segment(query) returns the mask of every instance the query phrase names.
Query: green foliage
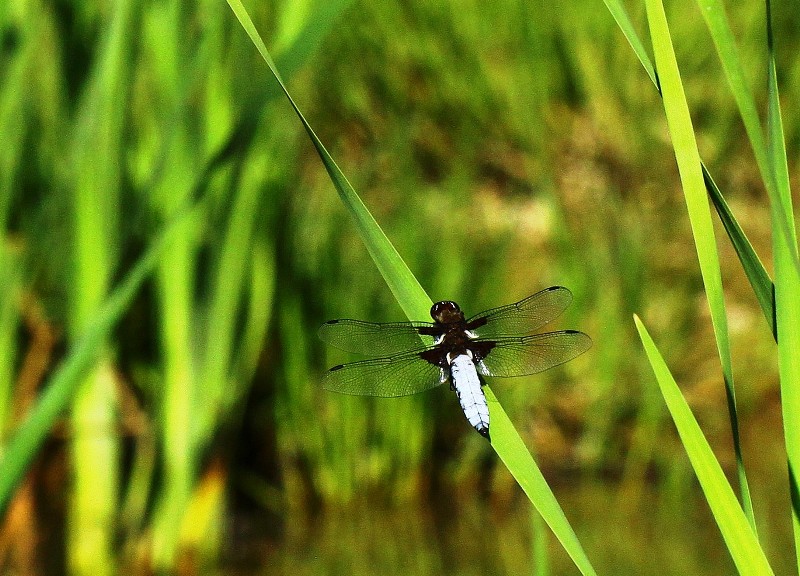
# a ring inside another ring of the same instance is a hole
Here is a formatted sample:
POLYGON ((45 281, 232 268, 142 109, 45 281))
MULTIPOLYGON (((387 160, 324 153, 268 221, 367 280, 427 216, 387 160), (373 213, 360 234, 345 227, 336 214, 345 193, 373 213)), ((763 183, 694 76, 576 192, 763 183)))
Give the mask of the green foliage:
POLYGON ((682 84, 663 7, 659 0, 646 4, 661 93, 688 211, 709 307, 725 384, 742 501, 753 530, 756 526, 748 484, 742 459, 727 317, 724 300, 719 259, 700 159, 688 106, 682 84))
POLYGON ((384 571, 412 566, 418 572, 572 573, 575 565, 602 573, 724 574, 768 556, 776 573, 793 571, 790 493, 785 484, 785 449, 791 472, 797 468, 800 283, 789 175, 797 150, 797 116, 784 104, 798 100, 795 14, 777 5, 766 28, 762 3, 701 3, 670 5, 653 40, 661 51, 670 39, 681 74, 668 79, 662 53, 648 52, 646 8, 628 2, 574 3, 556 10, 545 1, 373 3, 316 1, 245 3, 304 119, 321 164, 269 71, 227 6, 218 2, 47 2, 0 1, 0 499, 7 520, 0 532, 0 571, 31 572, 28 530, 61 525, 46 510, 69 511, 65 552, 35 548, 47 571, 214 570, 248 548, 233 533, 285 528, 275 554, 255 554, 278 572, 384 571), (595 338, 593 351, 564 367, 530 379, 490 384, 502 402, 492 406, 495 452, 463 422, 453 396, 445 389, 391 402, 325 395, 317 382, 323 368, 347 359, 315 340, 320 321, 345 316, 381 321, 426 316, 430 299, 455 299, 468 311, 503 304, 555 283, 569 286, 577 298, 558 326, 581 328, 595 338), (680 443, 691 416, 684 409, 678 435, 664 423, 663 404, 629 318, 635 312, 644 318, 684 392, 667 403, 688 402, 716 456, 702 448, 696 427, 686 454, 680 443), (716 356, 733 358, 739 425, 761 545, 749 535, 731 492, 713 469, 734 470, 723 381, 716 356), (691 173, 692 220, 687 219, 668 138, 679 141, 681 177, 691 173), (712 238, 703 189, 709 194, 731 242, 712 238), (711 323, 704 313, 706 294, 714 302, 711 323), (784 440, 773 427, 783 412, 784 440), (674 103, 676 85, 686 102, 674 103), (693 467, 705 475, 698 488, 693 467))
POLYGON ((649 360, 653 368, 663 396, 697 476, 740 574, 773 574, 759 543, 750 519, 746 517, 727 480, 724 473, 667 366, 646 329, 637 316, 634 318, 649 360))
MULTIPOLYGON (((411 321, 424 318, 432 303, 416 279, 316 135, 288 92, 262 40, 256 31, 248 14, 238 0, 229 0, 229 4, 279 83, 313 143, 344 204, 348 209, 374 262, 411 321)), ((488 385, 486 389, 487 398, 492 404, 491 417, 494 434, 492 445, 504 463, 515 477, 534 505, 553 530, 583 574, 596 574, 556 499, 518 434, 488 385)), ((299 340, 294 343, 295 348, 301 344, 299 340)))
POLYGON ((69 355, 53 374, 44 387, 45 391, 15 433, 3 451, 3 472, 0 476, 0 508, 6 508, 13 492, 56 420, 69 404, 87 373, 97 361, 102 351, 104 341, 130 304, 136 292, 154 268, 162 254, 170 245, 187 216, 183 210, 168 227, 155 239, 149 249, 131 269, 126 277, 110 295, 75 343, 69 355))
POLYGON ((795 549, 799 550, 800 526, 795 502, 796 482, 793 474, 797 439, 795 431, 798 372, 800 368, 795 352, 798 342, 796 303, 800 297, 798 277, 797 241, 788 182, 784 139, 778 104, 770 5, 768 1, 766 18, 769 55, 767 132, 770 146, 765 146, 754 101, 744 79, 743 70, 722 4, 715 2, 699 2, 745 125, 771 205, 773 246, 777 284, 773 287, 757 255, 700 158, 663 8, 659 1, 647 3, 651 33, 659 76, 658 86, 662 96, 693 226, 695 242, 706 285, 727 391, 742 503, 750 528, 742 526, 739 505, 730 495, 723 475, 685 401, 644 326, 636 319, 642 340, 690 459, 740 573, 772 573, 757 539, 755 515, 742 459, 737 411, 731 371, 730 348, 717 252, 710 223, 707 219, 702 190, 708 189, 777 341, 788 459, 790 506, 795 538, 795 549), (713 482, 725 484, 713 488, 713 482))

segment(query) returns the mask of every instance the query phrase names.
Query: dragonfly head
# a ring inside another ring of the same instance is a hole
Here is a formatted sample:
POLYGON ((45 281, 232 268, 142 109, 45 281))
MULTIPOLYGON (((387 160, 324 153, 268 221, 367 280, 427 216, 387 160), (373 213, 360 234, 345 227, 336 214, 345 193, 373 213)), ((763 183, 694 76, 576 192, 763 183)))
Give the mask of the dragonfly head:
POLYGON ((430 312, 432 318, 437 322, 441 324, 450 324, 464 320, 464 315, 457 304, 451 301, 440 301, 433 305, 430 312))

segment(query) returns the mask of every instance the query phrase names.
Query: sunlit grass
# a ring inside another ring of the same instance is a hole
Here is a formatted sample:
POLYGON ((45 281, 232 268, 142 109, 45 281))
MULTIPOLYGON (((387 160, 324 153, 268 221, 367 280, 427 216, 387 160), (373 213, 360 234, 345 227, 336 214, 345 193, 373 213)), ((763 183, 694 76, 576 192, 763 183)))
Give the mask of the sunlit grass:
MULTIPOLYGON (((339 510, 368 501, 426 510, 426 497, 491 505, 476 541, 490 542, 505 513, 527 506, 509 469, 464 423, 446 389, 392 403, 326 396, 318 385, 319 372, 334 361, 313 336, 318 322, 339 315, 388 321, 427 316, 428 299, 452 298, 477 311, 559 282, 577 295, 563 325, 583 329, 595 339, 593 351, 558 371, 493 387, 521 444, 536 449, 536 460, 598 573, 644 573, 656 563, 679 573, 726 573, 730 564, 702 565, 726 549, 671 426, 630 317, 639 312, 678 382, 725 472, 734 477, 723 387, 690 230, 652 67, 645 9, 611 1, 552 11, 514 0, 490 5, 473 0, 455 3, 366 4, 342 2, 246 3, 295 100, 361 198, 348 200, 373 248, 383 241, 358 204, 362 199, 414 275, 403 280, 402 263, 388 252, 375 255, 395 288, 388 291, 312 147, 259 57, 225 3, 98 4, 9 2, 0 9, 0 474, 0 508, 32 503, 14 498, 27 470, 33 483, 67 477, 51 454, 78 454, 79 443, 113 448, 67 459, 77 484, 46 484, 62 506, 76 507, 107 480, 95 518, 101 534, 91 553, 97 571, 228 562, 225 529, 253 517, 271 526, 292 517, 281 559, 301 549, 309 509, 333 524, 339 510), (73 423, 105 414, 78 435, 62 425, 82 380, 94 371, 107 392, 71 414, 73 423), (38 326, 61 338, 45 352, 33 335, 38 326), (580 498, 601 493, 602 522, 580 498), (609 543, 605 535, 632 526, 638 533, 609 543), (176 214, 202 197, 188 220, 176 214)), ((730 31, 716 2, 670 7, 667 18, 702 159, 701 174, 744 268, 743 275, 724 236, 717 236, 743 442, 775 405, 778 352, 786 444, 794 463, 796 446, 797 263, 788 180, 792 164, 796 116, 789 106, 777 116, 778 84, 785 103, 795 100, 792 16, 777 14, 776 63, 766 95, 762 4, 730 5, 730 31)), ((781 436, 776 429, 760 450, 744 453, 763 547, 776 572, 786 572, 791 510, 785 483, 764 485, 762 478, 784 478, 785 469, 771 464, 781 436), (785 526, 758 502, 767 500, 771 510, 785 509, 785 526)), ((561 573, 575 568, 547 527, 535 523, 536 540, 507 538, 498 571, 561 573)), ((431 534, 413 533, 408 548, 383 548, 381 554, 421 552, 420 573, 443 573, 451 548, 433 546, 431 534)), ((367 545, 336 555, 332 537, 304 567, 316 573, 343 557, 368 571, 367 545)), ((0 528, 0 550, 26 546, 22 533, 0 528)), ((77 545, 59 555, 40 547, 38 556, 76 556, 77 545)), ((541 493, 547 485, 528 476, 527 490, 541 493)), ((501 456, 528 460, 527 450, 502 452, 501 456)), ((83 529, 74 523, 67 539, 77 543, 83 529)), ((696 201, 704 194, 694 166, 696 201)))
POLYGON ((788 184, 783 132, 778 105, 769 3, 765 17, 769 43, 767 130, 772 156, 768 161, 760 125, 750 92, 744 81, 740 62, 722 5, 716 2, 700 3, 749 134, 771 204, 773 244, 776 275, 775 296, 765 294, 769 284, 758 258, 700 160, 690 117, 663 7, 658 0, 647 3, 649 21, 659 75, 658 80, 694 231, 694 237, 709 299, 727 391, 730 419, 736 456, 741 503, 734 500, 719 465, 661 356, 641 322, 636 317, 637 327, 671 413, 732 557, 741 573, 772 573, 758 539, 755 514, 742 458, 737 410, 731 370, 730 349, 717 252, 706 210, 705 187, 709 189, 770 326, 777 337, 789 473, 787 508, 794 526, 796 547, 800 531, 795 500, 797 491, 793 474, 795 411, 797 376, 800 366, 796 354, 796 301, 800 300, 796 235, 788 184), (750 526, 743 525, 745 515, 750 526))

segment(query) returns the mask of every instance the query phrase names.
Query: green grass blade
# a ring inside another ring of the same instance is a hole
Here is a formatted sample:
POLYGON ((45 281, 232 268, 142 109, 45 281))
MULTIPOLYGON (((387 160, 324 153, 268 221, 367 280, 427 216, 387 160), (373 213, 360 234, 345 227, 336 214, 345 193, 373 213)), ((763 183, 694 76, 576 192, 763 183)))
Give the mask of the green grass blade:
POLYGON ((546 525, 540 513, 535 508, 531 508, 530 513, 531 519, 532 541, 531 545, 533 557, 533 564, 531 572, 535 576, 550 576, 552 573, 550 565, 549 536, 546 525))
POLYGON ((758 255, 730 209, 727 203, 707 169, 703 164, 702 169, 707 189, 720 219, 740 259, 741 263, 772 332, 777 340, 777 334, 775 322, 774 293, 774 285, 758 255))
MULTIPOLYGON (((151 561, 154 571, 166 571, 175 565, 181 538, 181 528, 192 496, 201 447, 196 442, 195 427, 199 420, 196 399, 204 394, 199 384, 196 337, 199 317, 195 313, 195 289, 201 276, 198 272, 198 219, 185 219, 169 251, 161 257, 154 275, 156 305, 159 311, 158 334, 161 380, 159 385, 156 429, 159 435, 161 478, 151 519, 151 561)), ((198 183, 196 174, 185 166, 204 165, 204 146, 212 149, 227 125, 224 105, 218 105, 215 130, 203 131, 210 139, 205 142, 192 131, 194 109, 189 104, 192 83, 201 78, 200 67, 214 69, 209 62, 210 50, 206 44, 193 44, 186 41, 187 25, 183 7, 178 3, 166 3, 162 16, 153 27, 144 27, 145 41, 158 56, 160 91, 152 104, 163 103, 153 110, 169 110, 170 119, 159 132, 153 149, 158 155, 159 167, 148 184, 138 187, 145 200, 162 221, 169 222, 180 206, 187 202, 198 183)), ((211 196, 216 188, 210 184, 205 192, 211 196)))
MULTIPOLYGON (((115 3, 96 58, 91 78, 81 98, 71 149, 72 171, 64 188, 69 191, 74 225, 73 257, 68 328, 70 340, 81 334, 106 297, 119 259, 120 201, 125 139, 125 119, 128 113, 129 89, 133 61, 128 57, 132 51, 138 4, 132 0, 123 0, 115 3)), ((103 576, 115 573, 114 536, 121 471, 119 467, 121 441, 118 434, 119 413, 116 383, 111 359, 105 356, 77 389, 70 416, 71 495, 68 508, 67 559, 71 574, 103 576)))
POLYGON ((722 3, 717 0, 698 0, 698 4, 705 20, 719 57, 724 73, 736 102, 755 155, 757 164, 769 191, 774 190, 774 181, 768 168, 767 151, 755 102, 749 90, 730 26, 722 3))
MULTIPOLYGON (((779 202, 776 175, 771 166, 770 153, 764 138, 754 98, 748 87, 733 35, 722 3, 717 0, 697 0, 717 50, 724 73, 736 102, 752 147, 758 167, 772 204, 779 202)), ((777 332, 774 318, 773 287, 765 281, 766 273, 755 268, 749 269, 743 257, 743 264, 772 330, 777 339, 777 332), (752 276, 755 271, 758 275, 752 276), (769 293, 765 294, 768 287, 769 293)), ((775 222, 783 234, 789 238, 794 237, 791 211, 786 214, 780 214, 775 222)), ((742 253, 732 237, 741 259, 742 253)))
POLYGON ((709 306, 725 383, 741 496, 745 512, 755 531, 755 522, 750 494, 741 452, 727 321, 718 255, 701 163, 688 106, 681 81, 663 6, 660 0, 646 0, 648 20, 666 115, 678 166, 709 306))
MULTIPOLYGON (((368 250, 394 295, 410 319, 424 319, 432 302, 329 154, 305 119, 283 83, 271 57, 245 9, 238 0, 227 1, 276 78, 312 141, 342 200, 352 215, 368 250)), ((516 430, 487 385, 484 389, 491 402, 492 433, 493 437, 492 446, 548 524, 583 574, 595 573, 562 510, 516 430)))
POLYGON ((636 54, 651 80, 656 87, 659 85, 653 65, 642 42, 636 32, 628 14, 623 4, 618 0, 604 0, 604 3, 636 54))
MULTIPOLYGON (((702 169, 710 197, 731 241, 765 315, 768 323, 775 334, 773 295, 772 282, 752 246, 710 175, 705 165, 701 162, 702 169)), ((616 0, 606 0, 606 5, 631 45, 640 61, 656 87, 660 92, 660 87, 651 62, 638 36, 633 28, 629 17, 623 5, 616 0)), ((744 85, 743 81, 737 79, 736 83, 744 85)))
MULTIPOLYGON (((219 406, 226 391, 231 359, 235 349, 236 339, 236 327, 244 286, 244 278, 248 271, 248 264, 250 260, 259 199, 262 189, 245 175, 236 186, 222 243, 219 261, 214 269, 204 350, 204 364, 201 374, 204 395, 199 401, 202 423, 199 433, 204 440, 212 434, 218 417, 219 406)), ((260 163, 248 158, 244 170, 251 172, 257 169, 263 175, 271 158, 267 157, 260 163)))
POLYGON ((82 336, 76 340, 73 348, 45 385, 43 393, 22 424, 12 436, 0 462, 0 511, 4 510, 22 477, 55 421, 71 402, 84 377, 100 356, 104 342, 129 305, 139 288, 156 267, 162 254, 174 239, 189 214, 182 212, 167 227, 131 269, 123 280, 111 293, 88 324, 82 336))
POLYGON ((431 304, 430 299, 396 250, 381 229, 306 120, 286 88, 263 41, 254 26, 249 16, 239 0, 228 0, 229 5, 267 64, 303 125, 317 151, 343 202, 353 217, 359 232, 370 254, 393 294, 409 318, 417 319, 426 318, 431 304))
MULTIPOLYGON (((15 370, 17 358, 17 340, 19 317, 20 285, 21 268, 18 255, 7 246, 0 244, 0 448, 6 437, 7 428, 12 412, 15 383, 15 370)), ((0 457, 2 457, 2 447, 0 449, 0 457)))
POLYGON ((700 427, 657 347, 638 316, 633 317, 644 348, 682 442, 733 560, 740 574, 755 575, 769 575, 773 573, 755 534, 700 427))
MULTIPOLYGON (((759 170, 772 203, 781 203, 784 197, 780 188, 782 184, 778 181, 781 177, 780 170, 776 171, 774 164, 774 135, 771 126, 768 126, 769 143, 765 142, 754 98, 748 88, 732 32, 722 3, 718 0, 697 0, 714 42, 726 77, 737 104, 756 159, 759 170)), ((780 233, 784 235, 786 244, 796 243, 796 234, 791 211, 786 212, 784 205, 784 210, 774 215, 778 218, 775 222, 780 233)), ((777 84, 772 66, 770 65, 768 84, 771 104, 773 94, 777 94, 777 84)), ((772 62, 772 32, 768 30, 768 48, 772 62)), ((795 253, 793 259, 794 265, 800 269, 800 262, 795 253)), ((783 141, 782 127, 777 135, 779 140, 783 141)), ((769 15, 769 2, 767 11, 769 15)))
POLYGON ((484 390, 489 401, 492 439, 492 445, 500 458, 509 470, 547 524, 558 538, 582 574, 596 574, 563 511, 532 456, 492 391, 486 386, 484 390))
POLYGON ((777 189, 777 201, 771 203, 773 244, 773 255, 775 271, 775 291, 779 370, 785 441, 788 462, 796 561, 800 568, 800 491, 797 478, 800 467, 800 357, 797 352, 800 348, 800 277, 798 266, 798 251, 785 146, 779 100, 770 7, 769 0, 767 6, 767 33, 769 58, 767 131, 769 162, 777 189))

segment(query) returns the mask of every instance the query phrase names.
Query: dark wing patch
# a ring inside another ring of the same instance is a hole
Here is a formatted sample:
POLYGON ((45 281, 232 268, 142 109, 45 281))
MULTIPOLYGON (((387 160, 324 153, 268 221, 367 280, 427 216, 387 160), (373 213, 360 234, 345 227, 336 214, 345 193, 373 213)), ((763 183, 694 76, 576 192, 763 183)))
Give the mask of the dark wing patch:
POLYGON ((485 376, 496 377, 511 377, 535 374, 569 361, 588 350, 592 344, 590 337, 582 332, 571 330, 566 330, 520 337, 507 337, 494 340, 495 345, 484 359, 477 366, 480 373, 485 376))
POLYGON ((523 336, 534 332, 560 315, 568 307, 572 300, 572 294, 567 288, 559 286, 552 286, 515 303, 488 310, 474 316, 467 320, 467 324, 476 336, 482 339, 492 339, 507 336, 523 336))
POLYGON ((326 373, 323 380, 323 387, 327 390, 344 394, 383 397, 397 397, 409 395, 433 388, 441 384, 441 368, 422 359, 418 352, 411 352, 384 358, 372 359, 336 366, 326 373))
POLYGON ((328 321, 320 327, 318 334, 321 340, 330 345, 349 352, 366 355, 381 356, 389 356, 412 350, 421 349, 433 343, 433 338, 426 336, 420 337, 420 329, 429 329, 433 327, 432 323, 418 322, 374 323, 348 319, 341 319, 328 321))

